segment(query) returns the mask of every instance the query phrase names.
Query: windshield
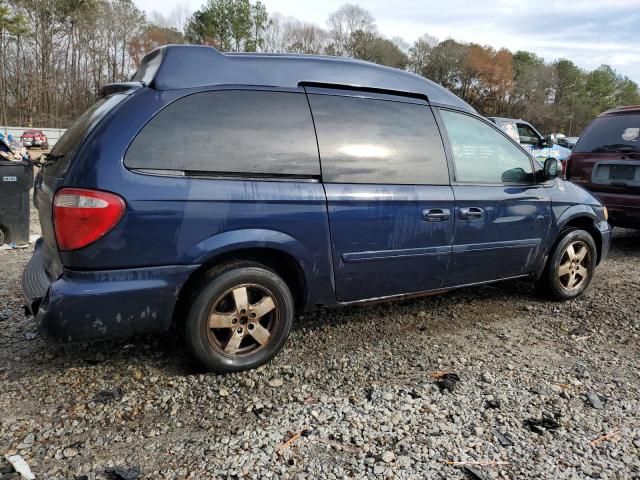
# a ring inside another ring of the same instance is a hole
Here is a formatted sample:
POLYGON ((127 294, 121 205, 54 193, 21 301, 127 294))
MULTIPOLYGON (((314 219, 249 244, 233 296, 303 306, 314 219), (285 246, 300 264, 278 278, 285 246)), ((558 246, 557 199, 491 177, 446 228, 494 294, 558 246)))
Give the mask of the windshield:
POLYGON ((127 96, 115 94, 100 100, 94 104, 73 123, 65 132, 46 156, 46 161, 44 169, 47 175, 56 176, 64 175, 71 161, 71 153, 86 139, 89 134, 104 117, 110 111, 127 96))
POLYGON ((575 153, 607 153, 611 152, 630 153, 640 153, 640 114, 623 114, 596 118, 589 126, 581 137, 574 149, 575 153))

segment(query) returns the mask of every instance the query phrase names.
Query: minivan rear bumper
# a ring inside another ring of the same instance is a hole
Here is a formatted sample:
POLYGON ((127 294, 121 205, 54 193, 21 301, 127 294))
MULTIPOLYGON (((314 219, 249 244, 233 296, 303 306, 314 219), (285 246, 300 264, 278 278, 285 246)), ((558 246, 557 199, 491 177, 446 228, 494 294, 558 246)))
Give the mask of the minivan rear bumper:
POLYGON ((594 193, 602 202, 606 206, 609 213, 609 221, 612 225, 627 228, 640 228, 640 195, 621 194, 613 193, 604 193, 595 191, 594 193))
POLYGON ((32 257, 23 274, 22 287, 27 307, 36 318, 41 335, 48 340, 59 343, 94 341, 167 330, 171 323, 180 288, 197 266, 168 266, 99 271, 74 271, 65 269, 63 275, 55 280, 49 279, 45 271, 39 242, 32 257))

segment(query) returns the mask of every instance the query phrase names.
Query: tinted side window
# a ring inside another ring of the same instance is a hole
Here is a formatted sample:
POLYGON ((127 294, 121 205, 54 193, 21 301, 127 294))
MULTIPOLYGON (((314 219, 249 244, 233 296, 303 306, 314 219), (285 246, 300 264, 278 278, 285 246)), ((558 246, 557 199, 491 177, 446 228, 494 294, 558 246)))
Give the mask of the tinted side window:
POLYGON ((309 95, 317 132, 322 166, 322 173, 324 182, 347 183, 395 184, 448 184, 449 180, 443 144, 432 113, 429 106, 376 99, 326 95, 309 95))
POLYGON ((626 114, 596 118, 582 135, 576 145, 573 151, 580 153, 625 152, 640 152, 640 114, 626 114))
POLYGON ((125 163, 129 168, 178 170, 204 172, 260 174, 282 174, 308 176, 318 176, 320 171, 316 141, 311 116, 305 95, 301 93, 258 91, 214 91, 194 94, 178 100, 166 107, 149 122, 133 141, 125 157, 125 163))
POLYGON ((532 167, 530 157, 495 129, 482 121, 471 116, 442 109, 441 115, 444 122, 453 152, 457 181, 472 183, 525 183, 532 180, 532 167))

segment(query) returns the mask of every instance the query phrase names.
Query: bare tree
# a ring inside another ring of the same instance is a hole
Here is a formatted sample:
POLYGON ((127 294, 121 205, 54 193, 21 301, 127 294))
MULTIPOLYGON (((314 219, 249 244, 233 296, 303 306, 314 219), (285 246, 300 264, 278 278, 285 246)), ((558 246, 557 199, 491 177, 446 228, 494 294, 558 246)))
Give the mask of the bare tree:
POLYGON ((184 34, 188 23, 193 13, 187 2, 176 3, 168 15, 168 19, 169 23, 168 27, 173 28, 179 32, 184 34))
POLYGON ((291 20, 283 25, 283 42, 285 50, 292 53, 315 54, 319 54, 323 53, 327 43, 328 37, 328 33, 313 23, 303 22, 296 20, 291 20))
POLYGON ((283 36, 283 24, 287 21, 281 14, 277 13, 270 16, 270 18, 264 29, 263 36, 263 51, 268 52, 280 53, 285 51, 283 36))
POLYGON ((347 3, 331 14, 327 21, 331 43, 331 53, 341 56, 353 56, 354 49, 360 48, 362 46, 353 43, 353 34, 358 31, 366 33, 375 33, 377 30, 374 17, 368 11, 357 5, 347 3))
POLYGON ((429 34, 425 33, 417 39, 409 49, 408 53, 409 57, 409 67, 412 72, 422 75, 424 75, 429 62, 430 54, 432 50, 438 43, 437 39, 429 34))

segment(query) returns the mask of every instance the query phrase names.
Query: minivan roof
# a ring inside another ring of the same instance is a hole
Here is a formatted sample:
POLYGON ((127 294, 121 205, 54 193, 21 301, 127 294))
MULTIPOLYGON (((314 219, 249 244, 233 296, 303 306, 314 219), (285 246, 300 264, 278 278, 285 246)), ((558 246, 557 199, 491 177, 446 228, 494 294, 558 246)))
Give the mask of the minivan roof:
POLYGON ((211 47, 195 45, 165 45, 146 54, 132 80, 140 81, 157 90, 168 90, 220 85, 242 85, 296 88, 302 85, 341 87, 387 91, 425 98, 428 102, 451 106, 468 111, 476 112, 471 106, 443 87, 425 78, 408 72, 363 61, 336 57, 296 54, 248 53, 232 53, 224 54, 211 47))
POLYGON ((630 106, 623 106, 614 108, 601 113, 598 117, 608 116, 612 115, 640 113, 640 105, 632 105, 630 106))

